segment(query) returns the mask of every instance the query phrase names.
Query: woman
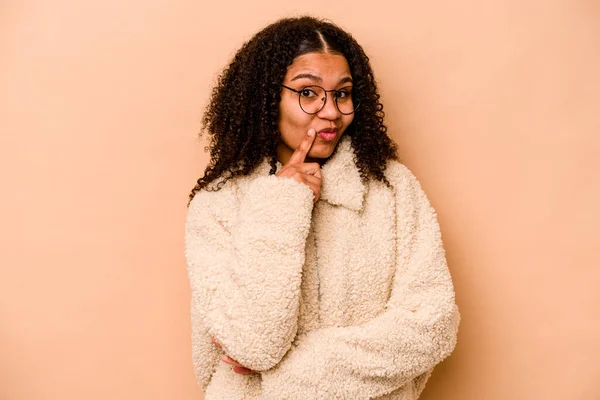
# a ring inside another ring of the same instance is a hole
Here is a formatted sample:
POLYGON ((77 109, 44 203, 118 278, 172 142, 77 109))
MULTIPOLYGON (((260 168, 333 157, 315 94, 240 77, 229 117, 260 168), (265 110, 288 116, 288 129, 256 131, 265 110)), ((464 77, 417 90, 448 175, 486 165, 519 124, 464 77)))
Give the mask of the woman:
POLYGON ((396 159, 396 147, 387 135, 373 73, 364 51, 351 36, 333 24, 309 17, 280 20, 261 31, 242 47, 221 76, 204 116, 204 128, 211 136, 209 165, 191 193, 186 226, 186 256, 191 287, 193 362, 198 383, 206 392, 205 399, 418 399, 434 366, 450 354, 455 346, 459 317, 436 216, 414 175, 396 159))

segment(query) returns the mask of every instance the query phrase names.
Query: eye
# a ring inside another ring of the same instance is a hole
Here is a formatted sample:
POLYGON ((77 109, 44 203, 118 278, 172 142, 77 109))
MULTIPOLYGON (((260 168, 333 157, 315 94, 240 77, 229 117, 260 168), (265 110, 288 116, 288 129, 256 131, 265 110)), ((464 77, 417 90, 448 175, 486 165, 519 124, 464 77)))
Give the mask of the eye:
POLYGON ((350 97, 351 97, 351 89, 349 88, 344 88, 335 92, 335 94, 336 98, 341 99, 346 99, 350 97))
POLYGON ((317 96, 316 92, 313 89, 309 88, 304 88, 299 91, 300 96, 309 98, 317 96))

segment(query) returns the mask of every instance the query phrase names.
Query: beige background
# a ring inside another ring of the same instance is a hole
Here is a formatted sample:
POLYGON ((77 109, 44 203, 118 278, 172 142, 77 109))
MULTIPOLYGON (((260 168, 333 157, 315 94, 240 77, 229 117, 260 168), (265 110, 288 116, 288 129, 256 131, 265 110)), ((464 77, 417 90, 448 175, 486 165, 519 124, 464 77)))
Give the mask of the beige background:
POLYGON ((399 143, 405 163, 416 173, 438 211, 463 317, 457 351, 436 370, 422 398, 459 400, 532 399, 600 399, 597 379, 600 374, 599 261, 600 183, 600 6, 597 1, 539 0, 396 2, 385 3, 302 1, 297 5, 275 0, 262 2, 135 0, 41 1, 0 1, 0 113, 2 189, 1 207, 0 346, 0 399, 201 399, 191 368, 188 310, 189 294, 182 247, 187 195, 208 160, 196 138, 202 109, 217 74, 242 43, 269 21, 299 12, 328 17, 352 32, 370 55, 381 87, 391 133, 399 143))

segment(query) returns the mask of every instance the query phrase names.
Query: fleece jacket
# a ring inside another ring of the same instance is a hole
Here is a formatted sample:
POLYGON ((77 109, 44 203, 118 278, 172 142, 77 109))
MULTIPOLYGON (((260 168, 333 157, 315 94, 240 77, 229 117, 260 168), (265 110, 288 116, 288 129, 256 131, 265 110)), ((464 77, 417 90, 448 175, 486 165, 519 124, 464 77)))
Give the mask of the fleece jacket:
POLYGON ((332 157, 322 166, 322 186, 320 199, 314 203, 312 189, 293 179, 271 175, 267 158, 249 175, 228 180, 219 190, 201 190, 195 195, 188 209, 185 230, 185 254, 191 290, 192 359, 197 382, 205 392, 205 400, 236 399, 286 400, 339 399, 416 400, 422 392, 434 366, 449 356, 455 347, 460 317, 436 214, 417 179, 405 165, 392 159, 384 171, 390 186, 377 180, 361 178, 350 137, 342 137, 332 157), (255 372, 248 375, 237 374, 220 357, 225 354, 255 372), (211 342, 213 337, 223 348, 219 349, 211 342))

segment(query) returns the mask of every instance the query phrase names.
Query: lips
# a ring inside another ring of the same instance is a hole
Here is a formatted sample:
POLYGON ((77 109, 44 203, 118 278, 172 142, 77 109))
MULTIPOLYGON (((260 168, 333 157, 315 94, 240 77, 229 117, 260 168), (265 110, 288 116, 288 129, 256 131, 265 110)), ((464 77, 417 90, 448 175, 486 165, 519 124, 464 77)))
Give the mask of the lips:
POLYGON ((333 128, 325 128, 327 129, 323 129, 318 132, 318 135, 322 140, 327 141, 333 141, 336 137, 338 133, 338 130, 333 128))
POLYGON ((323 141, 328 142, 334 141, 336 137, 338 133, 338 132, 337 128, 324 128, 326 129, 321 129, 318 134, 318 135, 323 141))
POLYGON ((327 129, 323 129, 318 132, 319 134, 322 133, 337 133, 337 128, 325 128, 327 129))

